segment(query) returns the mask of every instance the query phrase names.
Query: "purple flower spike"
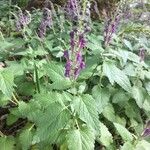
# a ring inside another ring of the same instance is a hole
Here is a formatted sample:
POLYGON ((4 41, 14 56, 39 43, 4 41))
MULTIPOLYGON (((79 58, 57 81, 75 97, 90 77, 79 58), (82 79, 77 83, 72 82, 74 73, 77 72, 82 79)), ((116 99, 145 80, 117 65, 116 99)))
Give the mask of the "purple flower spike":
POLYGON ((64 57, 67 59, 65 60, 69 60, 69 54, 68 50, 65 50, 64 53, 64 57))
POLYGON ((80 73, 80 68, 76 68, 74 71, 74 77, 76 80, 79 75, 80 73))
POLYGON ((65 75, 66 77, 70 77, 71 69, 71 62, 72 61, 68 60, 65 66, 65 75))
POLYGON ((145 137, 150 136, 150 121, 148 121, 145 128, 144 129, 141 135, 143 137, 145 137))
POLYGON ((30 19, 29 13, 27 11, 25 15, 21 10, 20 10, 17 17, 16 23, 16 27, 17 31, 21 31, 23 28, 29 24, 31 20, 30 19))
POLYGON ((86 42, 83 35, 80 35, 79 38, 79 46, 81 49, 85 47, 86 43, 86 42))
POLYGON ((50 28, 52 25, 51 11, 47 8, 44 8, 43 13, 43 17, 41 21, 40 25, 38 29, 38 35, 40 38, 44 38, 46 34, 46 30, 48 26, 50 28))
POLYGON ((70 34, 70 38, 73 39, 74 39, 75 34, 74 31, 71 31, 70 34))
POLYGON ((147 51, 143 48, 141 48, 139 52, 140 62, 144 61, 145 57, 145 51, 147 51))
POLYGON ((120 14, 118 15, 116 15, 114 19, 108 19, 105 26, 104 33, 104 45, 106 46, 110 44, 114 34, 116 32, 120 22, 121 18, 120 14))
POLYGON ((83 60, 82 55, 80 51, 77 53, 77 62, 79 62, 79 64, 82 60, 82 58, 83 60))
POLYGON ((80 64, 80 68, 83 69, 85 68, 85 62, 83 60, 80 64))
POLYGON ((66 11, 68 18, 69 16, 69 19, 73 21, 77 21, 79 17, 79 13, 78 15, 79 9, 79 5, 77 0, 68 0, 67 4, 65 8, 65 13, 66 11))
POLYGON ((145 137, 150 136, 150 128, 146 128, 142 134, 142 137, 145 137))
POLYGON ((73 31, 71 31, 70 34, 70 44, 72 51, 74 49, 75 43, 75 38, 74 40, 75 36, 75 32, 73 31))

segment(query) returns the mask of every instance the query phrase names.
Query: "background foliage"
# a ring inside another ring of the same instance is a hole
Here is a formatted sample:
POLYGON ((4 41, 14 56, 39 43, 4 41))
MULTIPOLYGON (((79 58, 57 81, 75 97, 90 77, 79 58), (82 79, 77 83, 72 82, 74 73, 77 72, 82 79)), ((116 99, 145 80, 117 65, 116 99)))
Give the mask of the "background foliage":
MULTIPOLYGON (((86 63, 86 68, 81 71, 77 79, 73 80, 65 77, 65 65, 64 50, 70 50, 70 38, 69 34, 75 24, 67 18, 61 8, 51 4, 51 10, 53 23, 51 27, 47 29, 44 39, 39 38, 38 34, 38 30, 42 16, 42 9, 34 9, 29 12, 32 21, 20 30, 16 30, 16 26, 17 15, 21 9, 13 4, 17 4, 25 8, 27 5, 28 1, 1 1, 0 10, 0 107, 0 149, 3 150, 29 150, 53 150, 57 149, 64 150, 92 150, 96 149, 113 150, 124 150, 128 149, 133 150, 149 150, 150 145, 150 141, 148 137, 150 133, 149 121, 150 115, 150 66, 149 53, 150 41, 149 43, 150 33, 149 22, 141 16, 140 10, 149 11, 149 1, 141 7, 133 1, 128 2, 131 6, 131 17, 126 19, 121 20, 110 44, 105 46, 104 30, 107 17, 112 17, 109 13, 105 15, 100 6, 100 11, 103 15, 99 19, 91 21, 90 25, 92 30, 86 37, 87 41, 86 45, 83 50, 83 56, 86 63)), ((110 7, 121 13, 120 7, 110 7)), ((122 1, 117 5, 122 6, 126 6, 122 1)))

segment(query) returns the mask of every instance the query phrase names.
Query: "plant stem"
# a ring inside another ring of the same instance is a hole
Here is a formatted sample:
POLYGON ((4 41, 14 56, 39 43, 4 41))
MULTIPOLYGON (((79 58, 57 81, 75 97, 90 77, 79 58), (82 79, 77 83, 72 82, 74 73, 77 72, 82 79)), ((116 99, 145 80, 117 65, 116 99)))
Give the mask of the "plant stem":
POLYGON ((40 86, 38 74, 38 69, 34 61, 35 76, 36 82, 36 87, 39 94, 40 92, 40 86))

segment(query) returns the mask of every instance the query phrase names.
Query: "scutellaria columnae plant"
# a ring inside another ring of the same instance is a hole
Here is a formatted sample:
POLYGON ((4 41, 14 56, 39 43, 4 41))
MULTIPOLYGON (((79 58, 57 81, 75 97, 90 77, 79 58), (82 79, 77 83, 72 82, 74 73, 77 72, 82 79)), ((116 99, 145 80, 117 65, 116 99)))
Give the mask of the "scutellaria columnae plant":
MULTIPOLYGON (((98 20, 91 20, 90 15, 90 1, 86 0, 75 1, 72 0, 68 6, 78 12, 72 12, 66 19, 62 7, 55 5, 45 6, 45 12, 39 9, 31 11, 32 23, 28 24, 26 19, 18 23, 21 27, 19 32, 14 32, 14 28, 15 18, 10 15, 0 19, 0 46, 0 143, 0 150, 28 150, 33 149, 42 150, 48 149, 53 150, 57 149, 66 150, 92 150, 96 149, 115 150, 149 150, 150 122, 148 121, 144 129, 145 121, 150 119, 150 71, 149 50, 150 44, 149 40, 150 36, 147 28, 136 21, 130 20, 125 25, 123 19, 128 17, 122 15, 122 7, 110 21, 108 29, 110 33, 106 39, 106 45, 111 46, 105 49, 103 45, 103 23, 98 20), (53 32, 45 32, 51 25, 48 7, 51 9, 53 22, 52 26, 53 32), (92 32, 88 33, 91 29, 90 23, 93 23, 92 32), (42 20, 39 21, 39 16, 43 13, 42 20), (5 23, 9 24, 9 30, 5 27, 5 23), (119 23, 119 34, 114 35, 118 29, 119 23), (63 23, 59 27, 60 22, 63 17, 63 23), (121 16, 119 20, 115 19, 117 16, 121 16), (38 28, 38 33, 39 39, 36 33, 38 28), (6 18, 10 21, 4 21, 6 18), (117 39, 113 40, 114 36, 117 39)), ((26 15, 25 11, 21 12, 26 15)))
POLYGON ((79 75, 81 70, 85 68, 85 63, 82 54, 83 54, 83 50, 86 45, 87 40, 86 39, 86 34, 91 30, 90 27, 90 21, 89 23, 90 17, 90 3, 89 1, 85 1, 83 4, 83 9, 79 8, 78 3, 79 5, 79 1, 75 0, 69 0, 68 2, 67 9, 69 12, 70 16, 72 19, 73 22, 75 17, 77 22, 78 20, 79 26, 75 26, 73 30, 70 33, 70 50, 68 50, 64 51, 64 56, 67 62, 66 61, 65 70, 65 76, 70 78, 73 79, 77 79, 77 78, 79 75))

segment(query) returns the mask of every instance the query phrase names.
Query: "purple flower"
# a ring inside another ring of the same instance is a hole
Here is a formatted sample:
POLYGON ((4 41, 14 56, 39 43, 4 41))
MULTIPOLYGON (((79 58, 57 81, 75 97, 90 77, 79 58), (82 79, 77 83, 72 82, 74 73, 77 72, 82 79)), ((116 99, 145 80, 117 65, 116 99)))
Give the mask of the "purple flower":
POLYGON ((74 49, 75 43, 75 38, 74 40, 75 36, 75 32, 73 31, 71 31, 70 34, 70 44, 72 51, 74 49))
POLYGON ((77 62, 81 63, 79 62, 81 62, 83 58, 82 57, 81 51, 80 50, 77 54, 76 58, 77 62))
POLYGON ((140 135, 143 137, 145 137, 150 136, 150 121, 148 121, 144 130, 142 134, 140 135))
POLYGON ((20 9, 19 11, 16 22, 16 27, 17 31, 21 31, 23 28, 29 24, 31 20, 28 12, 25 13, 27 14, 23 14, 23 13, 20 9))
POLYGON ((66 77, 70 77, 71 69, 71 62, 72 61, 68 60, 65 66, 65 75, 66 77))
POLYGON ((47 8, 44 8, 43 13, 43 17, 41 21, 40 25, 38 29, 38 35, 40 38, 44 38, 46 34, 47 27, 49 27, 49 29, 52 25, 51 11, 47 8))
POLYGON ((116 15, 114 19, 111 19, 111 18, 107 20, 104 31, 104 45, 106 46, 110 44, 113 37, 113 36, 117 30, 118 26, 119 26, 122 14, 118 14, 120 15, 116 15))
POLYGON ((140 62, 144 61, 145 57, 145 52, 147 51, 143 48, 141 48, 139 52, 140 62))
POLYGON ((65 60, 69 60, 69 54, 68 50, 65 50, 64 53, 64 57, 67 59, 65 60))
POLYGON ((83 35, 80 35, 79 38, 79 46, 81 49, 85 47, 86 43, 85 39, 83 35))
POLYGON ((74 71, 75 80, 79 75, 81 70, 85 68, 85 61, 84 63, 81 51, 79 51, 76 56, 76 67, 74 71))
POLYGON ((150 136, 150 128, 146 128, 142 134, 142 137, 150 136))
POLYGON ((85 68, 85 62, 83 60, 80 64, 80 68, 83 69, 85 68))
POLYGON ((77 21, 79 17, 79 4, 77 0, 68 0, 67 4, 65 8, 65 12, 66 12, 68 17, 73 21, 77 21))

